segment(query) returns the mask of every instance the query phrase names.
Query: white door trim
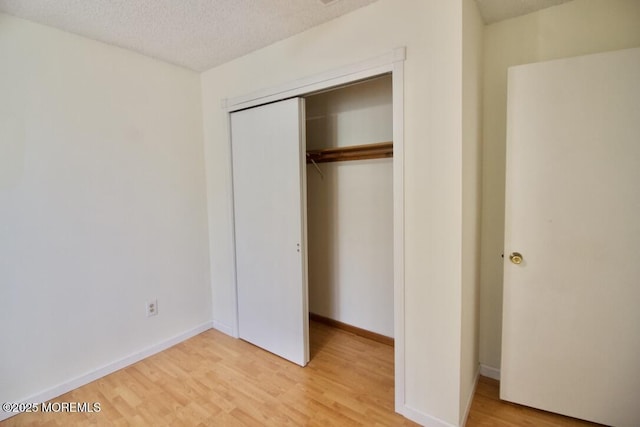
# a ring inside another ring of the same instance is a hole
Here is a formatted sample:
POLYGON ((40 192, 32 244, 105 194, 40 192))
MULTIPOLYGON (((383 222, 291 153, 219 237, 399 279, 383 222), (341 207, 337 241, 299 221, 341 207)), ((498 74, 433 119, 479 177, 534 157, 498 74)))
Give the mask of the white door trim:
MULTIPOLYGON (((304 95, 355 82, 388 73, 392 73, 393 131, 394 154, 393 158, 394 242, 394 303, 395 377, 395 411, 401 414, 410 416, 414 413, 405 403, 405 307, 404 218, 404 62, 406 58, 406 47, 400 47, 377 57, 316 75, 300 79, 278 86, 265 89, 238 97, 221 99, 221 108, 227 111, 227 123, 229 123, 231 112, 285 99, 304 95)), ((234 337, 238 337, 237 287, 234 267, 234 286, 236 290, 234 297, 235 323, 232 327, 234 337)), ((230 126, 227 126, 229 144, 231 144, 230 126)), ((235 265, 235 239, 233 245, 233 256, 235 265)), ((233 199, 230 207, 233 209, 233 199)))
POLYGON ((393 189, 394 247, 394 335, 395 345, 394 349, 395 371, 395 408, 397 412, 406 415, 405 388, 405 281, 404 244, 405 233, 404 222, 404 50, 403 59, 393 62, 392 79, 393 126, 394 155, 393 160, 393 189))
POLYGON ((365 79, 394 71, 394 64, 403 62, 406 57, 406 49, 401 47, 374 58, 326 72, 296 80, 281 85, 232 98, 226 98, 221 100, 221 107, 231 112, 285 99, 298 96, 303 96, 315 92, 365 79))

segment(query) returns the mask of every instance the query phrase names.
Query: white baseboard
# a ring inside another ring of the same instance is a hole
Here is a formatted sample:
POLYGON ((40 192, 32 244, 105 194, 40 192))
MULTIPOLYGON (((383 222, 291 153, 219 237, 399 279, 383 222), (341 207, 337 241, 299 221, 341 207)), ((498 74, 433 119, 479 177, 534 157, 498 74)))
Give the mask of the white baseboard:
MULTIPOLYGON (((426 427, 454 427, 454 425, 414 409, 406 405, 402 406, 398 412, 407 418, 426 427)), ((471 407, 481 373, 481 368, 480 366, 475 375, 474 384, 467 399, 466 407, 462 421, 461 426, 465 426, 470 412, 471 407)))
MULTIPOLYGON (((146 358, 169 348, 179 343, 195 336, 213 327, 213 322, 206 322, 198 326, 159 343, 103 366, 85 374, 55 386, 43 391, 21 400, 21 402, 28 403, 38 403, 45 402, 89 383, 126 367, 146 358)), ((0 422, 17 414, 18 413, 14 413, 0 412, 0 422)))
POLYGON ((494 379, 498 380, 499 382, 500 378, 500 369, 495 368, 481 364, 480 367, 480 375, 494 379))
POLYGON ((428 427, 455 427, 454 425, 422 412, 410 407, 405 404, 399 408, 400 410, 398 412, 405 417, 423 426, 428 427))
POLYGON ((234 333, 233 328, 230 326, 215 320, 211 323, 213 324, 213 328, 228 335, 233 337, 238 338, 234 333))
POLYGON ((470 393, 467 399, 465 411, 462 420, 461 426, 465 426, 468 418, 473 401, 477 387, 480 375, 480 365, 475 374, 474 384, 470 393))
MULTIPOLYGON (((414 409, 406 405, 399 407, 398 412, 407 418, 424 426, 429 427, 454 427, 454 425, 414 409)), ((472 403, 474 398, 482 368, 480 365, 475 374, 474 384, 467 399, 464 415, 461 426, 465 426, 469 415, 472 403)))

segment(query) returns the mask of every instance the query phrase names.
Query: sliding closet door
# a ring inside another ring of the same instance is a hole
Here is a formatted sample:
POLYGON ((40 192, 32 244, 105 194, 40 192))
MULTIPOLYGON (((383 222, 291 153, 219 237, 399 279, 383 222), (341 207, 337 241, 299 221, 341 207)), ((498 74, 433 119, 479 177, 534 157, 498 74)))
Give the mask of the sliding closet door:
POLYGON ((304 100, 296 98, 232 113, 231 118, 237 283, 239 337, 302 366, 309 361, 305 222, 305 178, 303 166, 304 144, 304 100))

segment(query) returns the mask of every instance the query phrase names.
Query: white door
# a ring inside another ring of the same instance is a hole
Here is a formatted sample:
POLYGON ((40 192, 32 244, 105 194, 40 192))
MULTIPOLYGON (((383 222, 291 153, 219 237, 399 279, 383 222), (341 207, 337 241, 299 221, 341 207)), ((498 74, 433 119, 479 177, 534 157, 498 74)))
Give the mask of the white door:
POLYGON ((302 366, 309 361, 305 220, 305 175, 304 160, 304 100, 296 98, 232 113, 231 120, 237 287, 239 337, 302 366))
POLYGON ((501 381, 501 399, 613 426, 640 426, 640 48, 515 67, 509 70, 503 330, 501 381), (519 252, 523 258, 519 265, 509 260, 509 254, 519 252))

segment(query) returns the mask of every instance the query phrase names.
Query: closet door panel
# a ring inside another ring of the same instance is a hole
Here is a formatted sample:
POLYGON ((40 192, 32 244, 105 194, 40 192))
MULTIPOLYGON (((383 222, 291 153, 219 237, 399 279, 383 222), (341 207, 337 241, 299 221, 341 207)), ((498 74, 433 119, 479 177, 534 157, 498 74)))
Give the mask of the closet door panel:
POLYGON ((309 361, 306 256, 304 213, 305 200, 304 149, 304 100, 296 98, 232 113, 231 118, 237 284, 239 337, 302 366, 309 361))

